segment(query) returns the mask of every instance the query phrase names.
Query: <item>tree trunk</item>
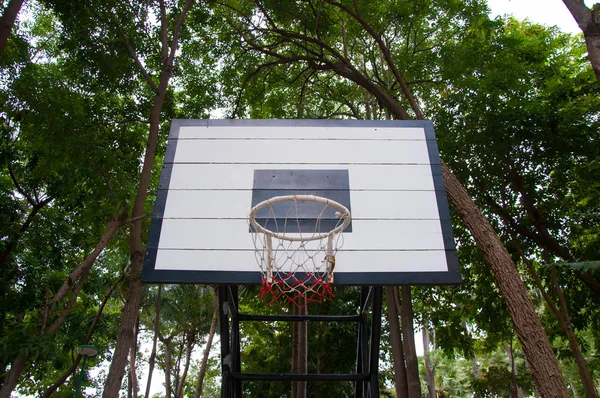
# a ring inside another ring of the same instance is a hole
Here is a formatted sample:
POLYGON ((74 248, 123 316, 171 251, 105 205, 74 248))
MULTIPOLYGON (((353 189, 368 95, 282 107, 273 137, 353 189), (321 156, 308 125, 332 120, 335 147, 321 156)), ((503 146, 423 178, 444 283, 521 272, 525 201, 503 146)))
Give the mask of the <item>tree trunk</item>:
MULTIPOLYGON (((293 346, 293 356, 292 361, 293 373, 300 374, 307 374, 307 321, 301 322, 294 322, 295 331, 293 331, 293 337, 296 337, 296 340, 292 342, 293 346)), ((292 398, 306 398, 307 384, 305 381, 298 381, 296 382, 292 382, 292 398)), ((299 298, 298 302, 300 306, 295 309, 297 315, 308 315, 308 309, 303 300, 299 298)))
POLYGON ((177 359, 175 362, 175 365, 173 369, 174 371, 174 388, 175 386, 174 397, 178 398, 177 392, 178 390, 180 378, 181 366, 181 361, 183 354, 185 351, 184 346, 185 348, 185 339, 183 339, 180 343, 178 348, 178 352, 177 359))
POLYGON ((400 309, 402 324, 402 329, 406 366, 408 390, 408 398, 421 398, 421 387, 418 366, 418 360, 416 352, 416 346, 414 338, 414 320, 412 306, 411 287, 407 285, 401 286, 402 298, 400 309))
POLYGON ((206 373, 207 365, 212 344, 216 329, 219 312, 218 303, 218 299, 215 293, 215 297, 213 299, 213 304, 214 310, 208 337, 202 360, 200 370, 199 368, 198 378, 196 386, 195 398, 200 398, 202 391, 203 381, 206 373))
MULTIPOLYGON (((103 394, 103 398, 109 398, 118 396, 118 392, 121 387, 127 361, 127 356, 134 339, 134 330, 140 306, 143 290, 140 278, 143 264, 144 255, 141 240, 141 220, 133 223, 130 238, 130 266, 129 287, 120 325, 118 337, 103 394)), ((136 198, 136 206, 140 197, 143 203, 133 209, 132 216, 136 217, 141 215, 143 211, 143 205, 146 197, 154 154, 158 140, 158 134, 160 115, 166 94, 165 90, 155 97, 151 118, 150 135, 146 151, 146 155, 136 198)))
MULTIPOLYGON (((129 246, 130 254, 130 269, 129 288, 120 326, 119 333, 114 352, 113 357, 103 392, 103 398, 112 398, 118 396, 125 370, 128 352, 133 342, 133 332, 140 306, 143 291, 140 278, 143 264, 144 252, 142 244, 142 220, 140 219, 132 223, 129 246)), ((194 0, 187 0, 178 18, 171 43, 169 57, 164 61, 157 93, 154 100, 150 116, 150 128, 142 170, 132 212, 132 217, 137 218, 143 214, 158 140, 160 120, 161 114, 173 68, 174 60, 184 19, 194 0)), ((163 30, 168 28, 165 23, 163 30)))
POLYGON ((554 267, 551 267, 551 276, 555 291, 558 297, 562 312, 561 316, 562 322, 559 321, 566 335, 575 360, 584 389, 587 398, 598 398, 597 392, 594 384, 594 380, 588 368, 576 338, 570 318, 569 312, 565 296, 558 282, 558 278, 554 267))
POLYGON ((150 398, 150 392, 153 372, 155 365, 157 349, 158 336, 159 332, 160 318, 160 307, 161 301, 162 285, 158 285, 158 291, 156 297, 156 302, 155 306, 156 310, 154 326, 154 332, 153 345, 151 353, 149 360, 149 369, 148 374, 145 394, 145 398, 150 398))
POLYGON ((0 398, 10 398, 12 392, 16 387, 18 381, 22 372, 25 369, 26 359, 20 352, 12 364, 10 371, 8 373, 0 391, 0 398))
POLYGON ((130 363, 129 367, 130 371, 130 376, 131 388, 132 396, 136 398, 138 397, 138 384, 136 368, 137 369, 136 363, 137 351, 137 345, 139 329, 139 316, 138 319, 135 330, 135 337, 134 342, 131 348, 130 355, 130 363))
POLYGON ((578 371, 586 394, 586 398, 596 398, 597 394, 595 389, 593 380, 580 349, 570 319, 568 307, 561 288, 558 282, 555 268, 551 268, 551 276, 553 287, 559 299, 561 309, 559 309, 544 287, 540 278, 535 269, 533 264, 523 253, 520 247, 516 246, 518 250, 523 262, 527 267, 537 287, 545 300, 548 307, 558 321, 561 328, 567 337, 568 342, 578 368, 578 371))
POLYGON ((25 0, 10 0, 7 6, 4 10, 4 12, 0 21, 0 56, 4 50, 9 36, 12 30, 14 23, 24 1, 25 0))
POLYGON ((528 297, 527 290, 517 271, 516 267, 509 254, 496 233, 459 180, 450 170, 446 164, 442 162, 442 168, 448 197, 484 255, 486 261, 492 270, 499 288, 505 301, 516 331, 530 365, 534 382, 542 398, 555 397, 568 397, 568 392, 555 356, 544 329, 532 303, 528 297))
POLYGON ((127 387, 127 397, 129 398, 133 398, 133 385, 131 367, 131 362, 129 366, 129 371, 127 374, 127 378, 128 382, 127 387))
POLYGON ((510 390, 511 398, 523 398, 523 394, 518 385, 517 376, 518 372, 513 353, 512 340, 510 345, 505 345, 505 347, 511 368, 511 385, 510 390))
POLYGON ((436 398, 436 394, 434 372, 434 368, 432 367, 429 348, 430 344, 430 338, 429 331, 424 321, 422 332, 424 352, 425 363, 427 379, 428 390, 430 398, 436 398))
POLYGON ((596 3, 591 10, 586 6, 583 0, 562 0, 569 10, 582 31, 584 35, 588 52, 588 58, 591 64, 597 79, 598 83, 600 83, 600 23, 599 12, 600 6, 596 3))
POLYGON ((171 352, 170 341, 161 339, 164 345, 165 349, 165 364, 164 368, 165 376, 165 394, 166 398, 172 398, 171 370, 171 360, 172 362, 171 352))
POLYGON ((404 355, 403 344, 400 332, 399 316, 394 293, 397 289, 393 286, 385 286, 387 306, 388 321, 390 328, 390 337, 392 349, 392 356, 394 372, 395 388, 397 398, 408 398, 408 390, 406 370, 404 359, 404 355))
MULTIPOLYGON (((486 261, 492 270, 496 281, 507 306, 517 334, 530 365, 535 386, 541 397, 568 397, 568 392, 560 369, 540 320, 528 296, 527 290, 516 269, 515 265, 499 237, 460 181, 442 160, 442 171, 449 200, 454 207, 484 255, 486 261)), ((383 105, 387 107, 397 120, 406 120, 410 118, 399 103, 366 77, 346 69, 335 69, 336 73, 352 81, 373 93, 383 105)))
POLYGON ((193 348, 193 336, 188 336, 186 344, 186 355, 184 369, 177 386, 176 395, 177 398, 183 398, 183 391, 185 383, 189 369, 191 356, 193 348))

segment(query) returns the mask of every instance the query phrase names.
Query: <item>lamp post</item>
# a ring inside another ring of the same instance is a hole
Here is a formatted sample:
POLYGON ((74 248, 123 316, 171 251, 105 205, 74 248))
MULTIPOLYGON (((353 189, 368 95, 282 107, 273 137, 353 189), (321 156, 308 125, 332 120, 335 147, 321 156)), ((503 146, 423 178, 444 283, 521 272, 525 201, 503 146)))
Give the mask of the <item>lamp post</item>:
POLYGON ((95 346, 91 345, 78 345, 78 354, 83 355, 83 360, 80 373, 77 384, 74 398, 78 398, 81 387, 81 384, 83 380, 84 374, 84 370, 87 358, 90 356, 95 356, 98 350, 95 346))

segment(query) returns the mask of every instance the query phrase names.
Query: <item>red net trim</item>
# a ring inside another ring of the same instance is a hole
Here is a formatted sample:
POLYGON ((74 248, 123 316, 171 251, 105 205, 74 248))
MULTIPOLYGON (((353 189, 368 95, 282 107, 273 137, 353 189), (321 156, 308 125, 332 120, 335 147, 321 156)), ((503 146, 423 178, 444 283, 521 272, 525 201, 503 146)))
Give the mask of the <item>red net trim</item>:
POLYGON ((295 273, 291 272, 283 275, 273 276, 273 280, 270 284, 266 278, 263 279, 261 289, 258 295, 266 305, 270 305, 276 302, 283 307, 292 304, 299 308, 305 307, 310 303, 321 303, 327 300, 332 300, 335 296, 332 289, 333 283, 329 282, 329 277, 326 275, 313 274, 309 273, 303 278, 299 279, 295 273))

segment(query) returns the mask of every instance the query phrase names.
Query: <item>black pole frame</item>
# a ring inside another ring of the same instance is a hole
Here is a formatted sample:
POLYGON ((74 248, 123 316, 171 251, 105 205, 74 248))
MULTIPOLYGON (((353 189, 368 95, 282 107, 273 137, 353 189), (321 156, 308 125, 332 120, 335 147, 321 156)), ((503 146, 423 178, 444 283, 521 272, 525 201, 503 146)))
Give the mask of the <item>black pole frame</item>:
POLYGON ((222 285, 218 287, 220 331, 221 339, 222 381, 221 398, 242 398, 242 381, 256 380, 267 381, 353 381, 355 385, 355 398, 379 398, 378 369, 381 328, 382 286, 368 287, 362 287, 358 315, 345 316, 325 315, 288 316, 282 315, 258 315, 242 314, 238 312, 238 289, 236 285, 222 285), (297 322, 302 321, 325 322, 354 322, 358 323, 357 332, 357 350, 356 373, 350 374, 257 374, 241 373, 240 331, 239 327, 240 321, 278 321, 297 322), (369 309, 371 309, 371 318, 369 326, 369 309))

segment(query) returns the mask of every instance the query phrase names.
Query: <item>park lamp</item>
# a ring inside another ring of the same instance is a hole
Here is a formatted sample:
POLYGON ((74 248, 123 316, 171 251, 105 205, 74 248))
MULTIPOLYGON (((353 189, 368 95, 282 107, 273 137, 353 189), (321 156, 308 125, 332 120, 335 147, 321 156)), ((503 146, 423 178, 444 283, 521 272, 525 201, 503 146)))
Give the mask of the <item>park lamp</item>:
POLYGON ((96 355, 98 351, 97 347, 96 347, 92 345, 79 345, 78 348, 78 354, 85 356, 94 356, 96 355))
POLYGON ((81 384, 83 380, 84 374, 84 370, 87 358, 96 355, 98 351, 97 347, 90 345, 79 345, 77 350, 78 354, 83 356, 83 360, 80 373, 78 380, 74 398, 78 398, 81 387, 81 384))

